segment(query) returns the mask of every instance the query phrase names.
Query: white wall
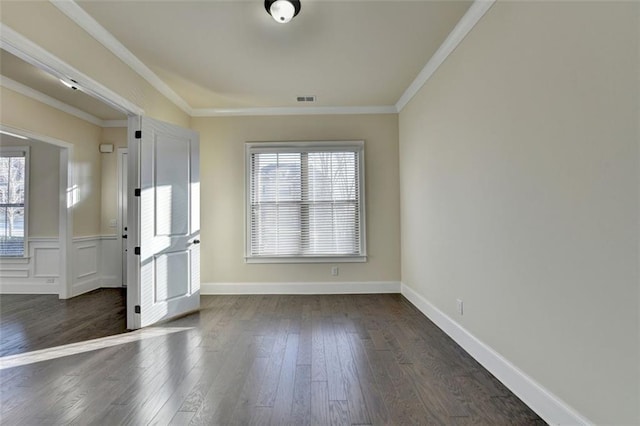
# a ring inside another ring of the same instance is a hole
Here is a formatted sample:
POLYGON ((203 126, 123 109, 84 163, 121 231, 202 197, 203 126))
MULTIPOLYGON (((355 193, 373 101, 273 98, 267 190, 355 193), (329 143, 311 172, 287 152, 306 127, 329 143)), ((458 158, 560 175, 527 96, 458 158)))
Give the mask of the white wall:
POLYGON ((416 293, 580 414, 598 424, 640 424, 639 281, 638 265, 639 209, 639 2, 501 2, 496 3, 400 115, 400 152, 402 247, 402 281, 416 293), (464 300, 464 316, 456 314, 456 297, 464 300))

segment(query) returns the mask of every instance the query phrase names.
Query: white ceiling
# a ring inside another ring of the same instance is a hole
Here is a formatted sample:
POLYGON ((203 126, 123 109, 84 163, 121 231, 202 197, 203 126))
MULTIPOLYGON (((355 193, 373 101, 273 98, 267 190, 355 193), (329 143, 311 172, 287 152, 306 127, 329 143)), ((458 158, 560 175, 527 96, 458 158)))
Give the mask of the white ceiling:
POLYGON ((471 1, 386 0, 302 0, 301 13, 288 24, 278 24, 265 12, 263 0, 149 1, 82 0, 77 2, 83 9, 158 76, 192 108, 238 108, 299 106, 295 97, 303 95, 317 95, 315 106, 343 107, 390 106, 396 103, 470 6, 471 1))

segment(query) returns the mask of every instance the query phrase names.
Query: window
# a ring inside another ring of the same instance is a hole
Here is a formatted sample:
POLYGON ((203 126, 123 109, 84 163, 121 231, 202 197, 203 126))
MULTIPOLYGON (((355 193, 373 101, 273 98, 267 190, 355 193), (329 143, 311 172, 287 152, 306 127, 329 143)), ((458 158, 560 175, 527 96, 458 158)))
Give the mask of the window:
POLYGON ((253 262, 366 262, 364 200, 363 141, 351 142, 312 142, 246 143, 247 203, 246 262, 253 262))
POLYGON ((25 251, 26 210, 25 205, 27 186, 27 170, 28 148, 11 148, 7 147, 0 150, 0 256, 24 257, 25 251))

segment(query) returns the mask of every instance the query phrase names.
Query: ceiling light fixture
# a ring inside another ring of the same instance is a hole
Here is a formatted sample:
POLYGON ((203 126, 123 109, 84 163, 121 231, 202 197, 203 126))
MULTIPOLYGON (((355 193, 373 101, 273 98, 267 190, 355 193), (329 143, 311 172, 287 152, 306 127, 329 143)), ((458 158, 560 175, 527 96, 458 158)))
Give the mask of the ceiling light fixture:
POLYGON ((70 81, 67 81, 61 78, 60 77, 60 82, 67 87, 73 89, 73 90, 77 90, 77 87, 73 84, 77 84, 78 83, 74 80, 70 79, 70 81))
POLYGON ((300 12, 301 5, 299 0, 265 0, 265 8, 269 14, 273 17, 274 20, 280 23, 287 23, 300 12))

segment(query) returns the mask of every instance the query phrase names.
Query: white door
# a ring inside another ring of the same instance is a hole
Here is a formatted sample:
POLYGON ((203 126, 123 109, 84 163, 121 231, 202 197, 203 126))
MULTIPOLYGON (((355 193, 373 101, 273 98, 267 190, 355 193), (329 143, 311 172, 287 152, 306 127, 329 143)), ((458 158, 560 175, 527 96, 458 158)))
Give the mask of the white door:
POLYGON ((199 309, 200 295, 200 283, 199 150, 199 137, 196 132, 158 121, 143 117, 130 119, 129 132, 133 133, 129 139, 129 177, 128 264, 128 289, 135 286, 135 290, 127 292, 128 328, 133 329, 143 327, 199 309), (141 135, 135 133, 136 128, 141 130, 141 135), (130 172, 137 167, 136 174, 130 172))

